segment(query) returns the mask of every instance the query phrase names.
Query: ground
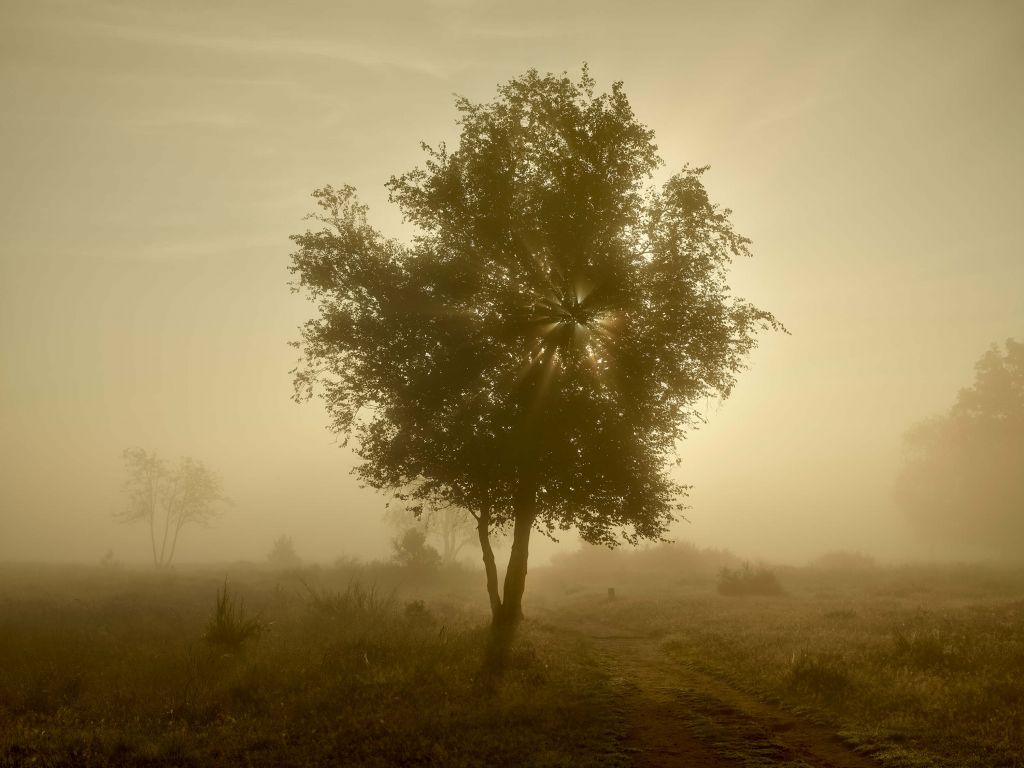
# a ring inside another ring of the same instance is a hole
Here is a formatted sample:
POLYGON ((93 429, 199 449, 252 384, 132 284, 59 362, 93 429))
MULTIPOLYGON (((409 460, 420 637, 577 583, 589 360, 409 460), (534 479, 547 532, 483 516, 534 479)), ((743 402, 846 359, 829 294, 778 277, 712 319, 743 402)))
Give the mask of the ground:
POLYGON ((623 750, 636 768, 710 768, 714 766, 743 766, 747 768, 877 768, 877 762, 858 754, 831 729, 769 703, 698 670, 670 659, 659 640, 625 632, 611 625, 594 622, 582 622, 565 628, 580 633, 594 646, 595 652, 616 693, 617 707, 626 725, 623 750))
POLYGON ((726 597, 716 592, 716 574, 680 573, 678 556, 644 572, 643 561, 628 560, 626 568, 536 570, 528 596, 528 615, 499 675, 488 669, 487 607, 479 573, 468 569, 416 573, 394 565, 345 563, 284 571, 243 564, 163 573, 105 567, 0 566, 0 766, 207 768, 211 766, 395 766, 591 768, 742 766, 746 768, 1022 768, 1024 757, 1024 572, 960 567, 885 569, 839 574, 810 569, 779 569, 777 593, 726 597))

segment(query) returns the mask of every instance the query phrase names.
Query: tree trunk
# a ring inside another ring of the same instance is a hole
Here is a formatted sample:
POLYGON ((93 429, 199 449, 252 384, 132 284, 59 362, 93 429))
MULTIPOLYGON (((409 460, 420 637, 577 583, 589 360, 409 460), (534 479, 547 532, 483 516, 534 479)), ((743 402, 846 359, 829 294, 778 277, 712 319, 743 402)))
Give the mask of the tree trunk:
POLYGON ((155 506, 154 506, 149 517, 149 524, 151 539, 151 543, 154 567, 158 569, 159 565, 157 557, 155 538, 155 506))
POLYGON ((498 589, 498 579, 496 565, 493 550, 490 544, 489 535, 490 515, 488 511, 483 511, 477 521, 477 530, 485 568, 487 588, 492 614, 492 622, 496 624, 499 620, 502 604, 498 589))
POLYGON ((516 517, 512 546, 505 577, 501 610, 498 623, 504 627, 511 628, 517 625, 523 617, 522 610, 522 600, 525 589, 529 551, 529 540, 533 522, 533 515, 524 515, 516 517))
POLYGON ((519 497, 516 502, 513 541, 505 577, 500 618, 498 624, 508 628, 514 628, 522 619, 522 600, 525 589, 529 552, 529 540, 536 514, 536 490, 531 482, 524 481, 519 497))

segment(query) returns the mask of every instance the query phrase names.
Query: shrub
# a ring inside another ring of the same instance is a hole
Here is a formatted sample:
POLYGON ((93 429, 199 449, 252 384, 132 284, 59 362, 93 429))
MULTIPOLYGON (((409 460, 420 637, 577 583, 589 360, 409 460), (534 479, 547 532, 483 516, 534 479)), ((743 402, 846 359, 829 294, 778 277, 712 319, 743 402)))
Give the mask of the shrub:
POLYGON ((226 578, 223 587, 218 590, 214 612, 208 623, 204 638, 209 645, 231 652, 238 652, 246 641, 259 635, 265 629, 260 618, 247 616, 243 598, 230 595, 226 578))
POLYGON ((761 565, 757 569, 751 568, 750 563, 744 563, 740 568, 732 569, 726 567, 721 570, 717 588, 719 593, 726 596, 765 595, 782 595, 783 590, 774 572, 761 565))
POLYGON ((426 570, 435 570, 440 566, 441 560, 440 553, 433 547, 426 543, 426 534, 418 528, 409 528, 399 537, 393 541, 395 563, 405 567, 426 570))

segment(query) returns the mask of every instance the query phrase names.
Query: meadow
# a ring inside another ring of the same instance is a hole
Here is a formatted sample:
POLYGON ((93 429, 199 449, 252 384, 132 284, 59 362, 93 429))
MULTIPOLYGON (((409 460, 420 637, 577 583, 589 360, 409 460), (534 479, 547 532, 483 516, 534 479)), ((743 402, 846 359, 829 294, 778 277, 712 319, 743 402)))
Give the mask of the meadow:
POLYGON ((804 568, 749 569, 750 595, 732 591, 742 569, 713 552, 714 564, 733 578, 711 577, 709 567, 654 581, 641 563, 665 558, 656 548, 645 558, 643 553, 591 553, 589 568, 574 569, 568 560, 547 586, 547 611, 564 622, 599 619, 620 630, 655 639, 672 662, 704 673, 831 728, 858 751, 891 768, 1024 766, 1024 572, 964 565, 879 567, 866 558, 839 554, 804 568), (765 571, 774 575, 780 594, 760 594, 757 581, 765 571), (604 588, 619 579, 614 600, 604 588))
POLYGON ((528 625, 512 649, 504 672, 498 676, 486 667, 486 616, 467 596, 479 579, 462 569, 425 576, 386 565, 345 564, 283 573, 243 567, 163 573, 84 567, 0 566, 0 766, 170 766, 615 765, 620 735, 605 684, 579 639, 528 625), (408 584, 430 585, 419 593, 408 584))
POLYGON ((745 569, 733 555, 678 545, 631 552, 584 551, 531 571, 527 619, 500 673, 488 664, 487 614, 478 572, 464 567, 420 572, 390 564, 341 563, 280 571, 243 564, 162 572, 95 566, 0 566, 0 766, 416 766, 624 766, 641 763, 644 746, 629 726, 629 704, 607 670, 586 627, 599 625, 653 642, 662 662, 692 670, 837 733, 853 748, 887 768, 1024 766, 1024 575, 1019 571, 963 566, 882 567, 849 556, 801 568, 745 569), (758 590, 769 571, 780 589, 776 595, 745 594, 736 584, 747 571, 758 590), (719 592, 723 569, 733 575, 726 595, 719 592))

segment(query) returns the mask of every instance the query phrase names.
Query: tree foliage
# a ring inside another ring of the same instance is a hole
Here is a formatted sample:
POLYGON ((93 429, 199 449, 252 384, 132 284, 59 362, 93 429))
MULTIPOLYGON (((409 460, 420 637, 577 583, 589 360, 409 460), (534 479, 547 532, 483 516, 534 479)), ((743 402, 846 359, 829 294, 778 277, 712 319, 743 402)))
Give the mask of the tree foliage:
POLYGON ((181 529, 190 524, 208 525, 219 512, 217 504, 226 502, 220 478, 200 461, 183 457, 173 468, 157 455, 140 448, 124 450, 124 458, 127 475, 125 490, 128 497, 127 507, 116 515, 124 522, 148 522, 154 565, 159 568, 167 567, 172 563, 181 529))
POLYGON ((895 487, 896 496, 912 523, 933 540, 1018 561, 1024 552, 1024 343, 1009 339, 1002 350, 994 344, 976 363, 974 385, 961 391, 947 414, 914 425, 904 436, 905 461, 895 487))
MULTIPOLYGON (((336 432, 356 438, 359 477, 373 487, 393 490, 408 499, 464 508, 476 517, 490 586, 495 582, 486 534, 494 528, 515 528, 505 595, 515 613, 525 571, 529 529, 577 529, 586 541, 607 544, 661 537, 680 509, 685 489, 668 473, 677 442, 700 417, 697 404, 708 397, 727 397, 759 330, 780 327, 771 314, 729 294, 725 273, 732 258, 749 255, 747 239, 734 232, 727 210, 712 203, 700 179, 706 169, 685 167, 657 189, 644 186, 660 163, 652 131, 636 120, 620 82, 598 96, 586 68, 579 80, 532 71, 500 87, 495 101, 479 104, 457 99, 461 136, 458 149, 424 144, 425 164, 389 180, 390 198, 420 233, 411 244, 385 238, 367 223, 367 210, 350 187, 317 189, 316 228, 295 236, 292 272, 320 312, 302 328, 296 383, 300 399, 320 389, 336 432)), ((502 599, 491 589, 492 608, 498 611, 502 599)))

